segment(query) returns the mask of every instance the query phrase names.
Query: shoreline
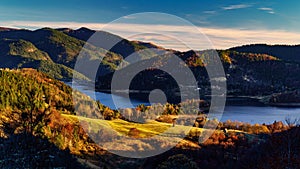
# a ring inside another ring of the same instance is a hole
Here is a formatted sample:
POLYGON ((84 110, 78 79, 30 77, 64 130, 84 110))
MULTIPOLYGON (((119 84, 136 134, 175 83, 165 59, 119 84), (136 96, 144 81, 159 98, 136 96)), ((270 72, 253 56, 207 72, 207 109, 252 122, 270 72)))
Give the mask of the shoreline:
MULTIPOLYGON (((230 96, 226 96, 226 101, 225 105, 228 106, 247 106, 266 107, 277 107, 294 108, 298 108, 300 107, 300 103, 268 103, 263 100, 265 97, 269 97, 267 96, 236 96, 228 95, 230 96)), ((124 96, 126 93, 127 95, 129 91, 123 92, 121 90, 120 92, 113 93, 116 94, 119 96, 124 96)), ((135 94, 141 93, 142 95, 147 94, 148 91, 131 91, 129 92, 133 92, 135 94)), ((96 92, 106 93, 107 94, 111 94, 110 90, 97 90, 96 92)), ((133 97, 132 99, 138 100, 141 101, 148 101, 145 99, 138 99, 142 97, 133 97)), ((210 97, 212 96, 205 96, 200 99, 207 100, 205 101, 210 100, 210 97)))
MULTIPOLYGON (((248 106, 267 107, 275 107, 294 108, 298 108, 300 107, 300 103, 269 103, 265 100, 268 96, 241 96, 227 95, 226 97, 226 101, 225 105, 228 106, 248 106)), ((131 96, 135 95, 132 99, 140 101, 149 101, 146 99, 142 99, 145 97, 141 97, 139 96, 147 94, 151 91, 143 91, 133 90, 129 93, 132 93, 131 96)), ((114 93, 115 94, 119 96, 123 97, 128 94, 129 90, 121 90, 114 93)), ((95 92, 98 92, 108 94, 112 94, 110 89, 99 89, 95 88, 95 92)), ((90 84, 82 83, 78 83, 79 86, 87 87, 87 90, 92 89, 90 84)), ((205 101, 210 100, 211 96, 206 95, 199 99, 207 100, 205 101)), ((62 81, 67 84, 69 82, 62 81)))

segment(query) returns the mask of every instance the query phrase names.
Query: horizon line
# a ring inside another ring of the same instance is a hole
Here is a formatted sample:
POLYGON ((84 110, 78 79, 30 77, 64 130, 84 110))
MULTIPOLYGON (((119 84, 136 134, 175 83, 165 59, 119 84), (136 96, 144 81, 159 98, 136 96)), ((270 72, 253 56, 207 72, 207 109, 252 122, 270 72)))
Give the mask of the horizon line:
POLYGON ((3 22, 0 27, 12 29, 20 29, 35 30, 44 28, 59 29, 65 28, 66 29, 75 29, 85 28, 97 31, 104 31, 123 37, 134 34, 139 34, 139 36, 132 36, 127 40, 134 41, 138 41, 156 44, 167 49, 172 49, 180 51, 199 50, 208 50, 206 49, 222 50, 229 49, 234 47, 254 44, 279 45, 286 45, 295 46, 300 44, 300 33, 281 30, 272 30, 260 29, 254 30, 238 28, 226 28, 198 27, 199 32, 196 32, 188 26, 174 25, 151 25, 126 23, 110 24, 110 32, 102 28, 109 24, 101 23, 91 23, 69 22, 48 22, 26 21, 11 21, 7 22, 3 22), (175 37, 166 37, 162 35, 159 36, 149 35, 140 36, 144 32, 154 32, 156 31, 163 31, 167 33, 173 33, 175 37), (194 38, 196 33, 200 33, 203 37, 207 37, 207 40, 211 42, 210 45, 194 38), (188 49, 186 44, 177 44, 173 42, 181 42, 177 37, 181 37, 190 42, 191 44, 188 49))

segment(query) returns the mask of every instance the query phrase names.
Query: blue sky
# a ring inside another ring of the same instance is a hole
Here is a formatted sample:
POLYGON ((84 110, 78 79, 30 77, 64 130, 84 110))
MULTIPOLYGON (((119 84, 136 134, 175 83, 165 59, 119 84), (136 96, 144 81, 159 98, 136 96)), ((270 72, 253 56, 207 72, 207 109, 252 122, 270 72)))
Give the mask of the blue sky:
MULTIPOLYGON (((235 32, 241 34, 250 33, 254 37, 257 30, 257 36, 264 32, 274 32, 274 35, 266 37, 262 36, 257 40, 246 35, 241 38, 239 43, 235 43, 233 38, 228 45, 236 45, 244 43, 253 43, 262 42, 265 37, 266 43, 281 43, 279 39, 275 39, 279 32, 283 32, 285 36, 294 36, 283 40, 282 43, 288 43, 292 44, 300 42, 298 35, 300 32, 300 1, 296 0, 291 1, 273 0, 246 1, 238 0, 234 1, 222 0, 213 0, 209 1, 191 0, 180 1, 168 0, 144 0, 132 1, 110 0, 88 0, 84 1, 80 0, 54 0, 48 1, 34 0, 28 1, 4 0, 0 2, 0 26, 30 28, 37 28, 45 26, 63 27, 67 26, 71 27, 84 26, 95 28, 90 24, 103 24, 108 23, 123 16, 141 12, 162 12, 178 16, 189 21, 200 28, 218 30, 226 30, 222 38, 229 39, 234 37, 226 37, 225 33, 235 32)), ((226 48, 226 40, 219 46, 220 39, 212 40, 218 48, 226 48)), ((169 26, 176 25, 176 23, 167 22, 169 26)))

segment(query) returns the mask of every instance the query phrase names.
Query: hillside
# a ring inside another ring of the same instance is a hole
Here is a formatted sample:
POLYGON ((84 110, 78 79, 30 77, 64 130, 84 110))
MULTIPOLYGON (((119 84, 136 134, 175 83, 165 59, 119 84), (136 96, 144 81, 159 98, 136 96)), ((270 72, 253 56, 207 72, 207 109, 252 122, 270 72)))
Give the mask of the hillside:
POLYGON ((72 107, 71 98, 66 96, 70 95, 71 89, 59 82, 31 69, 15 70, 1 70, 0 71, 1 96, 0 113, 0 126, 1 146, 0 167, 3 168, 21 168, 53 166, 57 167, 68 166, 78 167, 81 165, 68 152, 58 148, 50 140, 46 139, 43 133, 49 118, 55 114, 59 115, 59 112, 71 113, 73 108, 72 107), (66 157, 63 159, 60 157, 62 156, 66 157))
POLYGON ((276 45, 258 44, 254 44, 250 45, 246 45, 237 47, 230 48, 230 50, 232 50, 240 52, 247 52, 264 54, 268 54, 276 57, 282 59, 282 60, 299 62, 300 60, 299 54, 300 50, 300 45, 276 45))
POLYGON ((1 49, 0 53, 1 57, 5 57, 6 55, 11 56, 19 56, 30 59, 39 60, 51 60, 51 59, 47 53, 40 50, 30 42, 20 39, 19 40, 1 39, 0 42, 1 49))
MULTIPOLYGON (((150 48, 156 48, 164 50, 164 48, 155 45, 150 43, 146 43, 137 41, 130 41, 119 36, 108 32, 102 31, 96 31, 88 29, 83 27, 76 30, 68 29, 58 29, 58 30, 63 32, 70 36, 84 41, 88 41, 91 36, 94 35, 94 37, 92 37, 98 39, 96 40, 91 40, 88 42, 95 46, 111 51, 111 52, 119 54, 125 58, 133 53, 138 52, 138 51, 150 48), (108 46, 111 44, 116 44, 113 46, 108 46)), ((144 52, 146 53, 141 53, 137 54, 143 59, 147 59, 152 57, 154 53, 150 52, 144 52)))
MULTIPOLYGON (((76 91, 72 91, 70 87, 44 74, 32 69, 11 70, 7 69, 0 69, 0 148, 0 168, 11 168, 42 168, 51 166, 55 167, 80 168, 84 167, 91 168, 95 166, 125 168, 129 165, 142 165, 142 160, 136 160, 137 164, 132 164, 132 160, 113 155, 102 148, 98 144, 103 145, 96 141, 110 145, 112 144, 111 139, 117 138, 126 135, 130 136, 130 130, 135 127, 142 132, 131 137, 149 137, 160 133, 171 127, 171 124, 157 122, 153 121, 138 125, 134 123, 118 119, 107 121, 99 118, 107 116, 114 116, 116 119, 118 112, 93 101, 88 97, 76 91), (112 127, 118 134, 116 138, 112 133, 102 130, 108 127, 112 127), (97 106, 100 110, 94 111, 93 106, 97 106), (74 98, 78 99, 74 105, 74 98), (76 105, 80 106, 75 109, 76 105), (98 137, 102 139, 95 139, 98 137)), ((115 145, 116 149, 132 151, 136 145, 140 145, 144 148, 151 148, 147 143, 139 140, 134 141, 130 147, 125 148, 121 142, 126 143, 126 140, 120 140, 119 145, 115 145)), ((167 145, 169 144, 167 140, 156 140, 167 145)), ((188 141, 184 142, 188 145, 197 145, 188 141)), ((189 127, 179 126, 179 128, 189 128, 189 127)))
POLYGON ((229 56, 231 62, 224 65, 225 72, 227 77, 228 93, 232 95, 245 95, 260 96, 269 95, 274 93, 278 93, 290 90, 294 90, 298 88, 300 76, 297 74, 300 65, 296 62, 289 62, 274 56, 275 55, 262 54, 248 53, 231 51, 227 51, 227 54, 223 52, 220 53, 221 56, 229 56))
MULTIPOLYGON (((21 167, 22 168, 42 168, 51 166, 56 167, 71 167, 80 168, 85 166, 79 162, 77 158, 87 155, 90 147, 94 147, 99 149, 99 153, 103 153, 99 147, 93 144, 76 118, 71 118, 66 115, 74 115, 77 111, 74 110, 73 96, 79 99, 79 104, 83 102, 90 105, 97 104, 88 97, 76 91, 72 91, 70 87, 61 82, 54 79, 44 74, 31 69, 11 70, 7 69, 3 70, 1 68, 0 73, 0 128, 0 154, 0 168, 6 167, 15 168, 21 167)), ((88 107, 85 110, 95 115, 100 116, 101 112, 92 112, 88 107)), ((100 111, 110 111, 110 109, 102 105, 100 111)))
MULTIPOLYGON (((228 95, 245 96, 264 96, 282 92, 289 90, 295 90, 299 88, 300 80, 300 75, 296 72, 300 71, 300 65, 296 63, 287 62, 276 57, 266 54, 260 54, 240 52, 229 50, 219 50, 218 53, 224 67, 228 95)), ((130 93, 131 98, 137 98, 148 101, 148 92, 154 89, 160 89, 167 93, 167 98, 169 102, 176 103, 180 103, 180 96, 176 96, 179 91, 179 86, 168 73, 157 69, 150 69, 150 68, 136 74, 130 85, 130 89, 133 90, 144 91, 139 93, 130 93)), ((213 64, 214 60, 210 59, 209 49, 208 51, 198 51, 176 52, 175 54, 181 58, 189 67, 192 71, 198 82, 198 86, 195 86, 195 91, 198 87, 201 96, 205 96, 210 94, 210 81, 205 68, 204 59, 207 64, 213 64)), ((133 73, 139 65, 150 64, 161 67, 165 66, 169 63, 167 59, 171 56, 166 54, 152 60, 148 59, 130 65, 120 70, 118 73, 125 77, 132 72, 133 73)), ((110 89, 110 85, 113 74, 112 73, 99 78, 97 87, 100 91, 110 89)), ((179 70, 182 65, 178 65, 178 70, 179 70)), ((121 88, 118 90, 126 90, 121 88)))
POLYGON ((29 41, 21 40, 6 39, 2 39, 0 42, 1 49, 0 50, 0 68, 33 68, 41 71, 57 79, 61 80, 65 80, 67 81, 72 79, 73 75, 78 78, 88 80, 84 75, 75 71, 70 68, 58 63, 53 62, 49 55, 45 52, 39 49, 29 41))
POLYGON ((48 28, 44 28, 42 29, 36 30, 34 31, 26 30, 4 31, 0 32, 0 38, 2 39, 6 38, 7 39, 15 39, 17 40, 22 39, 30 42, 36 46, 38 48, 43 51, 47 52, 53 61, 59 63, 63 63, 69 66, 74 59, 74 58, 79 52, 84 44, 85 43, 74 38, 70 37, 65 34, 55 30, 48 28))
MULTIPOLYGON (((36 31, 12 29, 14 30, 4 29, 0 32, 1 48, 0 52, 2 60, 1 64, 3 68, 8 67, 8 68, 29 67, 41 70, 46 73, 53 72, 49 74, 56 78, 64 80, 72 78, 72 70, 76 61, 76 59, 80 51, 84 54, 86 64, 93 64, 103 58, 99 70, 99 76, 113 71, 121 60, 122 56, 108 51, 104 49, 88 44, 81 40, 70 36, 58 30, 47 28, 36 30, 36 31), (41 69, 40 65, 47 66, 41 69), (82 48, 85 44, 86 46, 82 51, 82 48), (67 73, 58 73, 60 72, 69 72, 67 73)), ((75 72, 77 77, 85 79, 90 74, 87 72, 75 72)))
MULTIPOLYGON (((50 167, 63 168, 143 168, 147 167, 154 168, 169 168, 175 166, 195 168, 205 167, 210 168, 227 168, 238 167, 255 168, 255 166, 276 166, 283 167, 287 165, 297 166, 299 162, 298 155, 299 137, 294 138, 299 134, 299 126, 289 127, 280 122, 268 125, 252 125, 244 123, 228 121, 222 124, 213 119, 205 122, 209 125, 218 123, 218 127, 204 143, 198 143, 199 136, 204 135, 212 129, 208 128, 202 128, 203 124, 197 118, 194 127, 178 124, 172 128, 172 124, 148 120, 142 123, 136 123, 125 120, 122 116, 128 114, 128 110, 119 110, 123 113, 111 109, 93 101, 88 97, 76 91, 72 91, 69 86, 33 69, 24 69, 18 70, 0 69, 0 154, 0 168, 46 168, 50 167), (167 147, 175 142, 179 144, 171 149, 159 155, 141 159, 127 158, 110 153, 106 149, 134 154, 137 150, 142 152, 167 147), (292 152, 291 156, 285 155, 281 157, 282 161, 275 160, 281 152, 288 153, 286 146, 290 141, 288 136, 293 136, 292 152), (182 140, 177 137, 183 134, 187 136, 182 140), (97 106, 100 111, 93 111, 93 106, 97 106), (152 143, 159 143, 160 147, 154 147, 152 143), (158 134, 162 134, 160 139, 153 137, 158 134), (74 98, 76 98, 78 104, 74 104, 74 98), (98 119, 103 116, 108 120, 98 119), (107 128, 114 129, 108 132, 107 128), (80 105, 75 110, 76 105, 80 105), (224 133, 224 129, 229 129, 224 133), (291 159, 291 163, 286 162, 291 159)), ((160 114, 176 113, 176 106, 167 104, 160 114)), ((144 116, 151 107, 138 106, 135 110, 144 116)))

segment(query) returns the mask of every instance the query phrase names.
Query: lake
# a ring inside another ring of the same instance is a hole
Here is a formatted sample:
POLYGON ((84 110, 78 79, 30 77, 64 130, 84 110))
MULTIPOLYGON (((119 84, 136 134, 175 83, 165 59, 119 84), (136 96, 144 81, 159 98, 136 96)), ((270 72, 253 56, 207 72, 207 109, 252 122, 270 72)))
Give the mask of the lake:
MULTIPOLYGON (((268 124, 272 123, 276 120, 277 121, 284 121, 286 117, 291 117, 291 119, 300 118, 300 108, 284 108, 280 107, 260 106, 226 106, 222 117, 221 121, 232 120, 230 121, 235 121, 248 122, 252 124, 258 123, 260 124, 264 123, 268 124)), ((112 94, 97 92, 94 93, 93 90, 85 86, 77 84, 72 84, 67 82, 65 83, 80 91, 84 93, 94 99, 99 100, 103 104, 113 109, 117 109, 114 103, 115 100, 119 108, 131 108, 135 107, 140 104, 149 104, 142 101, 137 100, 133 100, 132 99, 130 103, 126 98, 119 96, 114 95, 114 101, 112 99, 112 94)))

